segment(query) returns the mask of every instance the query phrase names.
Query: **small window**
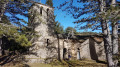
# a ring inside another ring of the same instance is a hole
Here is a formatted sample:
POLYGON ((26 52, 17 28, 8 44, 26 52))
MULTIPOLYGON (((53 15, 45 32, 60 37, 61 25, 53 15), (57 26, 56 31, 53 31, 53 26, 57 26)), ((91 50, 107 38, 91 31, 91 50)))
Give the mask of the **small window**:
POLYGON ((63 50, 63 53, 66 53, 67 51, 67 49, 65 47, 63 50))
POLYGON ((41 6, 40 11, 41 16, 42 14, 43 6, 42 8, 41 6))
POLYGON ((49 39, 47 39, 47 47, 49 44, 49 39))
POLYGON ((47 17, 49 14, 49 9, 47 9, 47 17))

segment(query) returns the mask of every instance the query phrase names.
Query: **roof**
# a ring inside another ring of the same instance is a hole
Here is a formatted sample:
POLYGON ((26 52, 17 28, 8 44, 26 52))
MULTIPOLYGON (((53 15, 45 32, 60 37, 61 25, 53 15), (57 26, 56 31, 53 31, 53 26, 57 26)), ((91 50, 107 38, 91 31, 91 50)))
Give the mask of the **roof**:
POLYGON ((42 4, 43 3, 34 2, 31 6, 30 8, 35 5, 38 4, 40 4, 48 7, 53 9, 55 8, 48 5, 42 4))
MULTIPOLYGON (((68 39, 70 40, 74 40, 72 41, 76 40, 82 43, 83 42, 88 39, 91 39, 98 43, 104 42, 103 41, 103 36, 101 35, 76 35, 72 37, 69 37, 68 39)), ((67 36, 63 35, 59 35, 59 38, 62 39, 67 40, 67 39, 67 36)))
MULTIPOLYGON (((68 37, 68 39, 72 39, 77 40, 75 39, 80 40, 85 40, 89 38, 91 38, 97 42, 102 42, 103 40, 103 35, 99 35, 101 34, 97 35, 75 35, 72 37, 68 37)), ((60 34, 59 37, 61 39, 67 39, 67 36, 63 34, 60 34)))

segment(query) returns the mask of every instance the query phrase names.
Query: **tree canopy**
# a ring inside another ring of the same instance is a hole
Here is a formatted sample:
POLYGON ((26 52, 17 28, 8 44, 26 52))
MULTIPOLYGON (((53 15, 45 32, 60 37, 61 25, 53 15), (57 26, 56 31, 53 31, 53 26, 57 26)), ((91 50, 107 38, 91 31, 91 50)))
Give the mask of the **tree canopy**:
POLYGON ((46 4, 52 7, 53 7, 53 1, 51 0, 46 0, 46 4))
POLYGON ((64 33, 63 26, 61 26, 61 24, 57 21, 55 22, 54 23, 54 30, 56 34, 63 34, 64 33))
MULTIPOLYGON (((107 5, 108 11, 107 9, 108 14, 107 15, 105 14, 98 14, 101 13, 100 2, 99 0, 80 0, 76 1, 72 0, 70 1, 66 1, 59 6, 59 9, 62 9, 63 11, 67 11, 67 13, 72 15, 73 18, 77 20, 78 21, 74 21, 74 23, 77 23, 80 29, 88 29, 89 28, 93 30, 93 31, 96 30, 102 30, 101 27, 101 19, 99 18, 110 19, 108 20, 115 18, 113 17, 107 17, 110 16, 110 11, 112 15, 114 12, 112 14, 113 8, 112 11, 110 7, 111 0, 106 0, 106 3, 109 3, 107 5), (78 6, 74 4, 82 5, 80 6, 78 6)), ((116 0, 117 4, 119 1, 116 0)), ((116 7, 114 10, 117 11, 115 9, 117 9, 116 7)))
POLYGON ((32 37, 36 34, 35 33, 27 24, 29 23, 23 18, 28 18, 28 14, 29 14, 28 12, 29 8, 32 4, 33 3, 35 2, 31 0, 1 0, 0 3, 0 38, 6 37, 7 39, 9 44, 6 45, 12 45, 9 48, 9 50, 14 50, 12 51, 17 50, 19 51, 23 50, 24 52, 22 53, 26 52, 24 51, 28 49, 28 47, 32 46, 31 45, 32 40, 31 42, 32 37))
POLYGON ((67 27, 65 30, 65 34, 70 34, 68 33, 74 34, 78 34, 78 33, 75 28, 71 27, 67 27))

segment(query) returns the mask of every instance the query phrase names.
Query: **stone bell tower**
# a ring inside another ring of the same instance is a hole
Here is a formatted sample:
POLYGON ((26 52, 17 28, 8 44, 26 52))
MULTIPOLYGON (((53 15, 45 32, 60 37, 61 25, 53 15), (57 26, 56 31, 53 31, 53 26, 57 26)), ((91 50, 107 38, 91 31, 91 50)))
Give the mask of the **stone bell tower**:
POLYGON ((54 49, 58 47, 55 45, 55 42, 57 42, 57 40, 54 36, 54 28, 53 30, 54 24, 53 25, 54 19, 54 8, 40 3, 37 3, 33 4, 29 10, 29 26, 31 26, 33 30, 37 32, 36 34, 40 36, 36 38, 35 39, 34 44, 33 42, 34 47, 33 47, 29 50, 34 50, 32 51, 34 55, 33 56, 32 54, 26 57, 30 58, 35 58, 30 60, 32 62, 37 62, 43 60, 41 61, 45 61, 42 59, 45 59, 51 57, 57 57, 57 49, 54 49))
POLYGON ((44 36, 44 35, 47 36, 45 35, 51 36, 53 32, 53 28, 51 31, 50 27, 51 29, 54 25, 53 26, 54 18, 54 8, 40 3, 36 3, 32 5, 29 12, 30 18, 29 19, 29 23, 31 27, 33 27, 34 30, 40 34, 44 36))

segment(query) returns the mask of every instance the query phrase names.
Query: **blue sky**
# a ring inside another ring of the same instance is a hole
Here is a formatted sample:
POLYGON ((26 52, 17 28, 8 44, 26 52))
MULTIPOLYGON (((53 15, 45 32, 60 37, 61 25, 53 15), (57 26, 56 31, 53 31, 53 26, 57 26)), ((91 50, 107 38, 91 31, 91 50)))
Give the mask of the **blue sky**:
MULTIPOLYGON (((68 13, 61 11, 63 10, 58 10, 56 7, 60 5, 60 4, 64 2, 63 0, 53 0, 53 4, 55 8, 54 9, 54 14, 56 17, 56 19, 55 20, 60 22, 64 29, 68 27, 75 27, 75 24, 71 22, 76 21, 71 17, 73 16, 67 15, 66 14, 68 13)), ((28 18, 25 17, 21 15, 16 15, 20 18, 23 19, 24 17, 24 20, 28 22, 28 18)), ((45 4, 46 0, 41 0, 41 3, 45 4)), ((6 14, 7 16, 11 16, 11 14, 7 13, 6 14)), ((25 24, 21 22, 24 26, 25 24)))
MULTIPOLYGON (((55 20, 60 22, 64 29, 68 27, 75 27, 77 25, 73 23, 75 20, 71 15, 65 15, 67 14, 64 10, 64 13, 62 10, 58 10, 56 7, 63 3, 65 2, 63 1, 70 1, 68 0, 53 0, 53 4, 55 8, 54 9, 54 15, 56 15, 56 19, 55 20)), ((28 21, 28 18, 26 18, 20 15, 18 15, 19 17, 24 18, 25 18, 25 21, 28 21)), ((76 30, 79 32, 86 32, 86 30, 76 30)), ((45 4, 46 0, 41 0, 41 3, 45 4)), ((91 31, 94 32, 102 32, 99 30, 94 30, 96 31, 91 31)), ((80 5, 78 6, 82 5, 80 4, 75 3, 75 6, 80 5)), ((81 17, 86 17, 88 15, 85 15, 81 17)), ((88 29, 87 32, 92 30, 88 29)), ((11 15, 7 13, 6 15, 10 15, 9 16, 11 15)), ((117 0, 119 1, 120 1, 120 0, 117 0)))
MULTIPOLYGON (((60 22, 64 29, 66 29, 68 27, 73 27, 74 28, 77 24, 72 23, 76 20, 70 15, 67 15, 67 12, 60 10, 62 9, 57 9, 58 6, 66 1, 70 1, 68 0, 53 0, 54 12, 55 17, 56 15, 56 19, 55 20, 59 22, 60 22)), ((23 19, 24 17, 24 20, 28 22, 28 18, 25 17, 21 15, 16 15, 20 18, 23 19)), ((91 31, 90 29, 86 30, 79 30, 75 29, 79 32, 84 32, 88 31, 86 32, 91 31)), ((41 3, 45 4, 46 0, 41 0, 41 3)), ((80 5, 82 4, 75 3, 75 6, 80 5)), ((6 13, 6 15, 11 16, 9 13, 6 13)), ((85 15, 81 17, 85 17, 88 15, 85 15)), ((21 24, 25 25, 25 24, 21 22, 21 24)), ((95 31, 93 32, 97 32, 99 31, 95 31)))
MULTIPOLYGON (((61 0, 53 0, 53 6, 55 7, 54 10, 54 15, 56 15, 56 19, 55 20, 60 22, 61 24, 64 28, 64 29, 68 27, 75 27, 77 25, 73 23, 75 20, 71 15, 65 15, 67 14, 64 10, 64 13, 62 10, 58 10, 56 7, 63 3, 65 3, 63 2, 68 0, 63 0, 65 1, 61 0)), ((76 30, 79 32, 86 32, 86 30, 76 30)), ((45 1, 47 0, 41 0, 41 3, 45 4, 45 1)), ((90 31, 92 30, 87 30, 90 31)))
MULTIPOLYGON (((76 21, 72 18, 73 17, 69 15, 65 15, 68 13, 61 11, 63 10, 58 10, 56 7, 60 5, 60 4, 64 2, 63 0, 53 0, 53 4, 55 8, 54 11, 54 15, 56 15, 56 19, 55 20, 60 22, 61 24, 64 28, 64 29, 70 26, 73 27, 75 27, 75 24, 71 22, 76 21)), ((45 0, 41 0, 41 3, 45 4, 45 0)))
MULTIPOLYGON (((65 15, 67 14, 64 10, 64 13, 62 10, 58 10, 56 7, 63 3, 65 2, 63 1, 71 1, 69 0, 53 0, 53 4, 55 8, 54 11, 54 15, 56 15, 56 19, 55 20, 60 22, 61 24, 64 28, 64 29, 70 26, 71 27, 75 27, 77 25, 73 23, 75 20, 71 15, 65 15)), ((76 30, 79 32, 89 32, 87 31, 94 32, 101 32, 103 30, 97 30, 93 31, 90 29, 86 30, 88 31, 84 30, 76 30)), ((82 4, 74 3, 76 7, 78 4, 78 6, 82 6, 82 4)), ((41 0, 41 3, 45 4, 45 1, 47 0, 41 0)), ((89 16, 87 15, 83 15, 85 16, 81 16, 84 17, 89 16)), ((120 0, 116 0, 119 1, 120 1, 120 0)), ((77 1, 78 0, 76 0, 76 1, 77 1)))

